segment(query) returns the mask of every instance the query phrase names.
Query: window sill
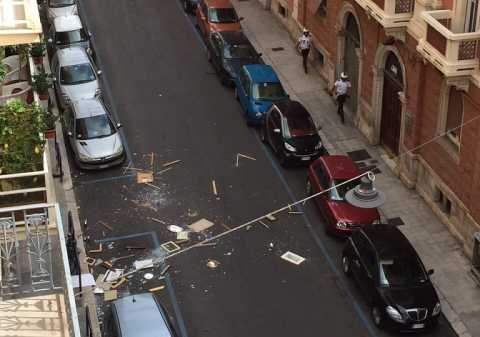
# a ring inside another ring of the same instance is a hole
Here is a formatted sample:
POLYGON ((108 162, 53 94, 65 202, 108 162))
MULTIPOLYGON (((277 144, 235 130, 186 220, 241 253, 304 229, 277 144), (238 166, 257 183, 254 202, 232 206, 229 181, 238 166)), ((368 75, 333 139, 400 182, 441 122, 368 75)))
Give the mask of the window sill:
POLYGON ((445 136, 438 139, 437 142, 450 156, 455 162, 457 165, 459 162, 459 151, 460 149, 458 145, 451 140, 448 136, 445 136))

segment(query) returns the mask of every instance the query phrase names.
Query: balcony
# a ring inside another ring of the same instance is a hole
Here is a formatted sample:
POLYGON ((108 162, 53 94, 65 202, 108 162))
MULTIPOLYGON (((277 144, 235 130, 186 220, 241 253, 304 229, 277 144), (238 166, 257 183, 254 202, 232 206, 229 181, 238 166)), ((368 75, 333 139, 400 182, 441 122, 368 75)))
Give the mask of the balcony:
POLYGON ((403 36, 399 36, 399 33, 404 33, 406 27, 413 15, 414 0, 356 0, 356 3, 362 7, 366 11, 368 15, 372 17, 384 27, 388 35, 393 35, 402 39, 403 41, 403 36))
POLYGON ((452 10, 438 10, 436 11, 427 11, 422 13, 422 17, 425 21, 427 25, 427 31, 426 38, 420 40, 417 49, 420 54, 437 68, 447 77, 472 76, 479 69, 478 50, 479 50, 480 32, 458 32, 451 30, 453 14, 452 10))
POLYGON ((40 35, 42 32, 42 27, 40 21, 37 2, 36 0, 0 0, 0 46, 31 43, 40 41, 40 35))

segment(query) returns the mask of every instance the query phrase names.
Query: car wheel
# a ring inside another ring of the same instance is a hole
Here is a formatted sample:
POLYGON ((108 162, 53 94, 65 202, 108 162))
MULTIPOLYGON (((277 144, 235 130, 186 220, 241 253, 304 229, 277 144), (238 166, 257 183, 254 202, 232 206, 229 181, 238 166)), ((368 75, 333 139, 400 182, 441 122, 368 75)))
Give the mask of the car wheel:
POLYGON ((372 306, 371 311, 372 319, 374 323, 377 327, 382 327, 383 325, 383 316, 380 309, 376 306, 372 306))
POLYGON ((183 6, 184 10, 186 13, 190 13, 190 8, 188 0, 184 0, 183 2, 183 6))
POLYGON ((349 256, 343 255, 342 260, 342 267, 344 274, 350 277, 351 276, 350 261, 348 257, 349 256))

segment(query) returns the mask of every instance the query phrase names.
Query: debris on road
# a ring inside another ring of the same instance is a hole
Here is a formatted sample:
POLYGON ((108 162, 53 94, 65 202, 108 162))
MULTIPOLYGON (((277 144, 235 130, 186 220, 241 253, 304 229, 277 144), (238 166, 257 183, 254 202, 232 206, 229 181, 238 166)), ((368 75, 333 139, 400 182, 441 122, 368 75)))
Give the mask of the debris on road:
POLYGON ((271 248, 275 247, 274 246, 274 245, 271 241, 269 244, 270 249, 271 248))
POLYGON ((92 258, 87 256, 85 259, 85 264, 86 262, 89 267, 95 266, 94 265, 96 261, 96 259, 92 258))
POLYGON ((231 230, 231 228, 227 225, 223 223, 221 223, 219 224, 227 230, 231 230))
POLYGON ((166 228, 170 231, 174 233, 179 233, 183 231, 183 228, 179 226, 175 225, 170 225, 166 228))
POLYGON ((150 217, 150 219, 156 222, 158 222, 162 224, 166 224, 166 222, 152 217, 150 217))
POLYGON ((268 214, 264 217, 266 218, 270 221, 272 221, 272 222, 277 220, 276 217, 275 218, 272 214, 268 214))
POLYGON ((215 260, 208 260, 207 264, 206 262, 207 267, 209 267, 211 269, 216 269, 220 264, 221 263, 215 260))
POLYGON ((172 241, 168 241, 168 242, 162 244, 160 247, 169 253, 171 253, 177 251, 181 249, 181 247, 176 244, 172 241))
POLYGON ((147 259, 145 260, 138 260, 134 261, 133 266, 137 271, 142 269, 151 268, 153 267, 153 259, 147 259))
POLYGON ((179 163, 183 161, 180 160, 173 160, 175 161, 168 162, 162 165, 162 167, 168 167, 179 163))
POLYGON ((159 175, 172 169, 174 167, 169 167, 167 168, 162 170, 155 173, 155 175, 159 175))
POLYGON ((303 212, 297 211, 289 211, 288 214, 294 215, 298 215, 303 214, 303 212))
POLYGON ((104 292, 104 301, 111 301, 117 299, 117 290, 109 290, 104 292))
POLYGON ((99 220, 98 223, 99 223, 104 227, 110 230, 110 231, 114 231, 114 228, 110 225, 106 223, 103 221, 99 220))
POLYGON ((177 232, 177 240, 186 241, 184 240, 188 241, 189 239, 189 232, 187 231, 180 231, 182 232, 177 232))
POLYGON ((104 277, 103 282, 113 282, 119 278, 122 277, 124 270, 125 269, 110 269, 105 273, 104 277))
POLYGON ((306 260, 305 258, 290 251, 288 251, 281 255, 281 258, 285 260, 294 264, 299 265, 306 260))
POLYGON ((111 289, 115 290, 116 289, 122 285, 123 284, 129 281, 126 279, 128 278, 124 277, 120 279, 121 280, 117 282, 111 286, 111 289))
POLYGON ((244 228, 248 231, 253 227, 250 225, 248 225, 244 228))
POLYGON ((218 196, 218 193, 216 184, 215 180, 212 180, 212 186, 213 194, 216 196, 218 196))
POLYGON ((125 249, 130 250, 145 250, 146 248, 147 247, 135 246, 128 246, 128 244, 125 248, 125 249))
POLYGON ((160 273, 160 276, 164 276, 168 271, 171 267, 171 265, 167 265, 160 273))
MULTIPOLYGON (((156 189, 161 190, 162 190, 159 186, 152 184, 149 182, 145 182, 145 184, 156 189)), ((153 177, 152 180, 153 182, 153 177)))
POLYGON ((156 292, 164 289, 165 287, 165 285, 162 285, 160 286, 148 289, 148 291, 154 293, 152 292, 156 292))
POLYGON ((148 280, 152 279, 154 275, 151 273, 146 273, 142 276, 147 280, 148 280))
POLYGON ((102 243, 100 243, 98 248, 97 249, 93 249, 88 251, 90 253, 99 253, 103 251, 102 243))
MULTIPOLYGON (((81 280, 81 284, 82 288, 84 287, 96 285, 95 280, 92 274, 91 273, 87 273, 85 274, 81 274, 80 276, 81 280)), ((74 288, 80 288, 79 275, 71 275, 71 280, 73 289, 74 288)))
POLYGON ((262 221, 260 219, 258 222, 263 226, 268 229, 269 229, 271 228, 262 221))
POLYGON ((151 172, 137 172, 137 183, 150 183, 154 181, 153 176, 153 172, 149 171, 151 172))
POLYGON ((214 247, 218 244, 216 242, 212 242, 210 243, 204 243, 199 245, 198 247, 214 247))
POLYGON ((251 160, 256 161, 256 158, 239 153, 237 153, 236 160, 236 167, 240 166, 239 165, 239 157, 241 157, 251 160))
POLYGON ((204 218, 201 219, 187 226, 189 228, 193 231, 196 232, 200 232, 205 230, 213 226, 214 224, 214 223, 204 218))

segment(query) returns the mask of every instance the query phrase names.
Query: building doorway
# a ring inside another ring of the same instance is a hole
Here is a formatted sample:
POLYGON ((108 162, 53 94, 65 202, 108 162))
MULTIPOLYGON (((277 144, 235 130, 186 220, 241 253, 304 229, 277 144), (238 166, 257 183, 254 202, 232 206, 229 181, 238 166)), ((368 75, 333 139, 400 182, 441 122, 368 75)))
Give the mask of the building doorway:
POLYGON ((360 47, 360 36, 358 24, 354 16, 350 13, 349 13, 346 20, 345 29, 345 37, 343 71, 347 73, 352 86, 350 93, 352 94, 348 100, 347 98, 346 104, 349 110, 354 114, 357 112, 358 96, 359 63, 357 51, 360 47))
POLYGON ((393 52, 389 52, 386 61, 383 73, 384 80, 383 83, 382 109, 381 116, 380 141, 391 153, 398 155, 399 151, 399 144, 401 125, 402 104, 400 100, 399 93, 403 91, 403 77, 402 68, 397 57, 393 52))

